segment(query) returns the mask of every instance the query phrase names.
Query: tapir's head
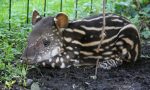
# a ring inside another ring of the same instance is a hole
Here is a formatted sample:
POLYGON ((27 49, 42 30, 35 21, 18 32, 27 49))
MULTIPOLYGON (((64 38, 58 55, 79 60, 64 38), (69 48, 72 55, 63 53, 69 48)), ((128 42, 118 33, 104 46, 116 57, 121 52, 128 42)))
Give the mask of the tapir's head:
POLYGON ((28 38, 28 43, 26 48, 25 48, 24 52, 21 57, 22 61, 27 63, 28 64, 35 64, 42 61, 47 60, 59 54, 61 51, 62 44, 61 37, 62 28, 66 28, 68 25, 68 18, 65 14, 61 13, 58 14, 54 17, 44 17, 42 18, 37 11, 34 11, 32 17, 32 29, 33 29, 28 38))

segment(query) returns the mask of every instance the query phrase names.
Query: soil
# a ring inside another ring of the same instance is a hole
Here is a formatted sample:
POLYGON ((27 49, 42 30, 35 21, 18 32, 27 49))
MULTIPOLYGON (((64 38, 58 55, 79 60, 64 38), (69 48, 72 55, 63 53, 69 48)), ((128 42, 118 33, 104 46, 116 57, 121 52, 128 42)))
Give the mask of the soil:
POLYGON ((98 76, 96 80, 95 80, 89 77, 94 75, 95 68, 94 67, 74 68, 73 67, 68 69, 54 69, 44 68, 40 68, 40 73, 35 69, 30 70, 27 76, 29 78, 34 80, 34 82, 38 82, 40 86, 41 90, 150 90, 150 60, 146 60, 142 59, 144 60, 138 62, 134 65, 126 65, 110 70, 98 70, 98 76))
POLYGON ((95 72, 95 67, 81 67, 79 68, 73 67, 65 69, 57 69, 45 68, 31 69, 28 71, 27 78, 32 81, 32 85, 30 85, 27 87, 22 87, 16 84, 14 85, 12 90, 30 90, 33 83, 37 83, 41 90, 150 90, 150 58, 143 58, 137 62, 133 65, 129 64, 125 64, 119 67, 111 69, 112 70, 104 70, 98 69, 97 79, 92 79, 91 76, 93 76, 95 72))

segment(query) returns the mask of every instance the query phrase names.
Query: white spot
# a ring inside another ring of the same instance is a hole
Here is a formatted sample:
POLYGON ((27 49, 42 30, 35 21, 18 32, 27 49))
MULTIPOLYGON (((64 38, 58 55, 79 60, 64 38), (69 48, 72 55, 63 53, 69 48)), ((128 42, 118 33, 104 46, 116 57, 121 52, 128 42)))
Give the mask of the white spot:
POLYGON ((61 68, 65 68, 65 64, 63 62, 60 67, 61 68))
POLYGON ((54 49, 53 48, 51 55, 52 57, 57 55, 58 53, 59 55, 60 48, 58 47, 54 49))
POLYGON ((111 49, 113 50, 117 50, 117 48, 115 47, 113 48, 111 49))
POLYGON ((44 61, 42 64, 44 67, 46 65, 44 61))
POLYGON ((71 42, 72 38, 63 37, 65 38, 63 39, 67 42, 71 42))
POLYGON ((114 46, 114 43, 113 43, 109 45, 112 46, 110 47, 114 46))
POLYGON ((63 28, 58 29, 62 32, 66 29, 64 28, 63 28))
POLYGON ((55 63, 51 63, 51 65, 54 69, 55 66, 55 63))
POLYGON ((78 55, 80 53, 78 51, 74 51, 74 54, 78 55))
POLYGON ((59 55, 60 56, 62 56, 61 52, 59 55))
POLYGON ((53 60, 50 58, 49 61, 50 62, 53 60))
POLYGON ((122 61, 118 58, 115 58, 115 60, 120 61, 122 61))
POLYGON ((60 61, 63 62, 64 62, 63 58, 60 58, 60 61))
POLYGON ((120 46, 119 49, 123 49, 123 46, 120 46))
POLYGON ((64 52, 65 55, 68 53, 64 52))
POLYGON ((109 49, 109 46, 106 46, 105 49, 109 49))
POLYGON ((90 34, 90 38, 93 38, 95 36, 91 35, 90 34))
POLYGON ((124 55, 127 54, 127 49, 124 48, 122 51, 123 56, 124 55))
POLYGON ((68 54, 66 57, 68 60, 70 58, 68 54))
POLYGON ((60 62, 59 61, 59 57, 56 58, 56 63, 60 62))
POLYGON ((40 18, 39 14, 38 16, 37 14, 36 19, 40 18))
POLYGON ((114 58, 115 56, 116 55, 111 55, 111 58, 114 58))
POLYGON ((54 20, 55 22, 58 21, 55 17, 54 20))
POLYGON ((72 65, 68 65, 67 68, 70 68, 71 66, 72 65))
POLYGON ((65 48, 68 50, 73 50, 73 48, 69 46, 65 48))
POLYGON ((37 62, 41 62, 41 57, 39 55, 37 58, 37 62))
POLYGON ((73 59, 72 59, 69 61, 76 63, 74 64, 79 64, 79 60, 73 59))
POLYGON ((55 33, 58 35, 59 35, 59 32, 55 33))

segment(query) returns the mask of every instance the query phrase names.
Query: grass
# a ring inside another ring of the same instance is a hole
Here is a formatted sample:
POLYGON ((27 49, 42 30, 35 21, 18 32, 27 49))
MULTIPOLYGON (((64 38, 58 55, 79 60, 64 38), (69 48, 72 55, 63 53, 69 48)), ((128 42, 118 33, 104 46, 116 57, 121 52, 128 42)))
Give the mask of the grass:
MULTIPOLYGON (((28 35, 31 31, 31 19, 32 11, 36 9, 37 10, 43 15, 44 13, 44 0, 28 0, 30 1, 29 10, 29 24, 26 23, 27 17, 27 0, 10 0, 12 1, 11 16, 11 28, 9 31, 9 0, 0 0, 1 5, 0 6, 0 33, 0 83, 5 83, 5 84, 9 89, 16 82, 25 83, 21 81, 24 81, 26 79, 27 67, 28 66, 18 64, 19 60, 19 58, 22 52, 26 45, 26 39, 28 35), (16 81, 19 79, 18 78, 22 80, 20 81, 16 81)), ((78 12, 78 17, 76 18, 81 18, 86 17, 91 15, 90 11, 94 13, 91 14, 98 14, 103 11, 102 10, 102 0, 93 0, 93 6, 91 11, 91 0, 78 0, 78 7, 77 9, 73 8, 75 7, 75 0, 63 0, 63 8, 62 6, 63 12, 65 12, 72 21, 75 17, 75 10, 79 11, 78 12)), ((107 5, 107 7, 106 11, 109 12, 115 12, 120 10, 119 14, 124 15, 125 15, 133 21, 138 27, 140 23, 140 17, 142 17, 138 14, 135 14, 138 16, 134 17, 130 17, 130 14, 122 12, 121 11, 123 10, 117 7, 121 7, 124 5, 118 6, 121 4, 115 4, 120 2, 121 1, 128 3, 129 0, 126 1, 122 0, 118 0, 115 2, 112 0, 108 0, 107 5)), ((50 0, 52 1, 47 0, 46 12, 46 16, 52 15, 53 16, 57 14, 60 10, 60 0, 50 0)), ((150 33, 149 29, 146 25, 144 29, 146 33, 142 32, 141 35, 145 35, 146 39, 150 37, 150 33)), ((148 18, 144 16, 145 21, 148 18)), ((124 6, 123 8, 129 8, 124 6)), ((150 14, 145 14, 148 15, 150 14)))

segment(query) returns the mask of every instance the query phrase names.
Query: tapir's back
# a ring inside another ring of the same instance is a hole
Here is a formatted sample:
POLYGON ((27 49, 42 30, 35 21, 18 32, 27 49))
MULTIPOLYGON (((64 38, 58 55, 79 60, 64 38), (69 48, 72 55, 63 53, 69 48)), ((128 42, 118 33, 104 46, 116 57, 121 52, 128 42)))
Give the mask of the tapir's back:
POLYGON ((106 36, 103 42, 102 41, 102 45, 100 48, 100 52, 97 52, 97 48, 99 43, 100 43, 101 37, 100 37, 102 29, 103 23, 103 17, 102 15, 86 19, 75 21, 71 22, 68 27, 68 28, 64 30, 64 35, 63 33, 64 41, 64 48, 66 48, 66 50, 74 50, 75 46, 79 48, 79 54, 75 51, 73 51, 75 55, 77 53, 81 61, 89 63, 90 62, 94 62, 94 64, 98 57, 99 58, 103 61, 104 60, 106 60, 118 58, 122 58, 124 62, 125 61, 131 62, 129 61, 133 60, 131 61, 136 61, 140 54, 140 40, 138 32, 135 26, 131 24, 128 20, 120 16, 118 16, 114 14, 106 14, 106 19, 105 32, 106 36))

